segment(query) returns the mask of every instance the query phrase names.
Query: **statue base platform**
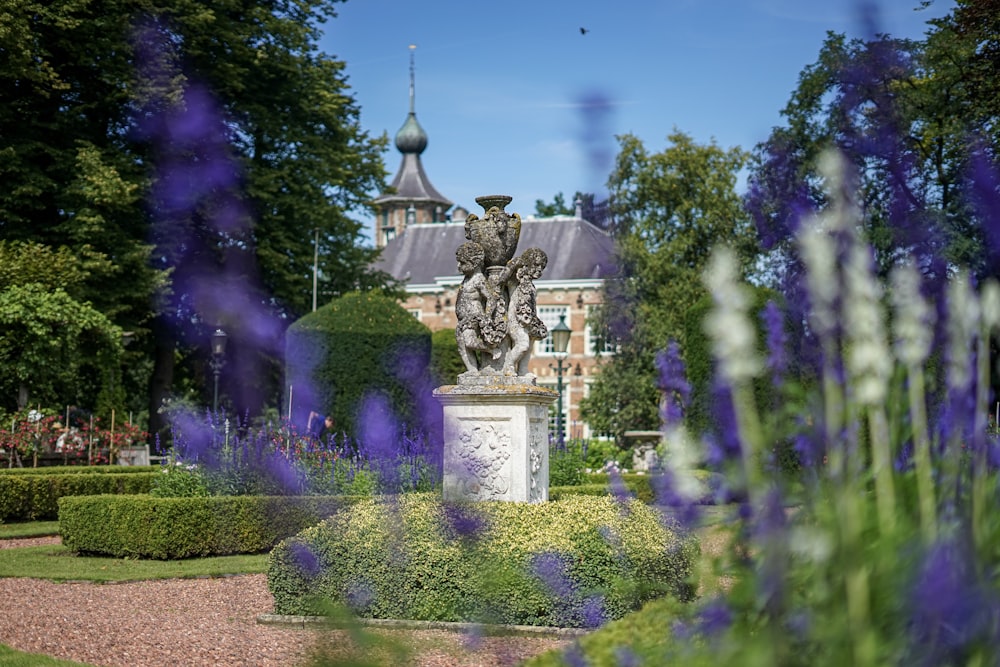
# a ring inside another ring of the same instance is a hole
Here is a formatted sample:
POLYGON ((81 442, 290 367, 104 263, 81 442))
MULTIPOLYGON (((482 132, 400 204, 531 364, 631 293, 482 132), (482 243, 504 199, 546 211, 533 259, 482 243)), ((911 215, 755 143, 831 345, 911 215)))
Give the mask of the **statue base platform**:
POLYGON ((445 501, 471 501, 494 500, 521 502, 546 502, 548 498, 549 461, 548 452, 548 409, 558 398, 557 392, 534 384, 534 378, 493 375, 485 382, 468 382, 473 378, 461 378, 460 384, 441 386, 433 394, 443 406, 444 428, 444 463, 443 496, 445 501))

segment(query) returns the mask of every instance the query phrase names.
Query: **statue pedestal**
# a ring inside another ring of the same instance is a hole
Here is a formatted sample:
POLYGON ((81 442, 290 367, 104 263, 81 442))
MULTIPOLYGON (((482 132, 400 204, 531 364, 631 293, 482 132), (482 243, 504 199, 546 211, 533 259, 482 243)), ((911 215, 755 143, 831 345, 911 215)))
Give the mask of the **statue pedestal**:
POLYGON ((433 392, 443 406, 444 428, 444 462, 443 495, 445 501, 467 501, 496 500, 522 502, 544 502, 548 500, 548 409, 558 398, 557 392, 533 385, 533 379, 500 376, 489 383, 465 383, 440 387, 433 392))

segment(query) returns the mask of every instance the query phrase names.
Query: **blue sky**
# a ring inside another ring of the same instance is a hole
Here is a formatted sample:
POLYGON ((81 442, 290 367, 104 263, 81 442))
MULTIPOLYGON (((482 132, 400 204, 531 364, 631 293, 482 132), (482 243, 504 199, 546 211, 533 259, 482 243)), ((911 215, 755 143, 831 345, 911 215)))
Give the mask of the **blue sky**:
MULTIPOLYGON (((361 110, 361 124, 370 134, 395 136, 408 111, 410 44, 416 44, 416 116, 430 138, 422 159, 430 180, 443 195, 473 212, 480 211, 473 198, 483 194, 510 194, 515 200, 507 209, 526 215, 534 212, 535 199, 551 200, 557 192, 602 191, 617 146, 613 135, 631 133, 641 138, 650 152, 665 149, 667 136, 676 128, 700 142, 751 148, 782 122, 780 113, 796 86, 800 71, 815 61, 828 30, 865 37, 858 0, 642 0, 555 2, 543 0, 350 0, 338 6, 338 16, 325 24, 320 49, 346 62, 349 84, 361 110)), ((928 19, 943 16, 954 6, 952 0, 934 0, 929 8, 918 12, 919 0, 895 0, 876 3, 879 30, 901 37, 922 38, 928 19)), ((391 176, 399 167, 400 155, 391 144, 384 157, 391 176)))

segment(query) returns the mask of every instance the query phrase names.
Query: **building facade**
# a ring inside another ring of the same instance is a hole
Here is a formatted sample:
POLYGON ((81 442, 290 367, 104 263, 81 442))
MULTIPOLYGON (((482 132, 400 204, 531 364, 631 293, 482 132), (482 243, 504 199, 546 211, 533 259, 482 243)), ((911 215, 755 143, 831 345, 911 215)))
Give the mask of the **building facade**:
MULTIPOLYGON (((559 323, 561 316, 572 331, 568 351, 562 362, 562 407, 565 438, 588 438, 595 435, 579 417, 579 403, 588 393, 602 358, 612 353, 612 349, 589 325, 589 313, 601 303, 603 282, 610 272, 613 260, 612 241, 607 233, 579 217, 561 216, 550 218, 523 218, 518 254, 530 247, 540 247, 548 257, 548 264, 540 280, 536 281, 538 314, 550 329, 559 323)), ((386 245, 376 267, 405 282, 407 295, 403 305, 431 330, 454 329, 457 324, 455 309, 456 294, 463 278, 457 267, 455 251, 465 240, 464 220, 407 226, 404 232, 386 245)), ((536 376, 538 385, 557 389, 559 381, 559 364, 550 336, 534 344, 528 370, 536 376)))
MULTIPOLYGON (((546 218, 524 217, 517 254, 532 246, 544 250, 549 264, 536 284, 538 314, 550 329, 563 319, 572 332, 568 352, 560 362, 553 349, 551 336, 535 343, 529 366, 539 385, 557 390, 561 372, 564 434, 565 438, 589 438, 595 435, 579 416, 579 401, 588 394, 602 357, 612 353, 611 347, 590 329, 589 312, 601 303, 604 280, 611 274, 614 246, 608 233, 583 219, 579 201, 574 215, 546 218)), ((373 201, 376 211, 373 233, 376 246, 384 251, 375 267, 406 283, 407 297, 403 305, 432 331, 456 328, 455 297, 462 280, 454 253, 465 240, 464 224, 468 214, 434 189, 419 160, 428 143, 428 137, 415 118, 414 71, 411 51, 410 69, 409 113, 394 142, 403 159, 389 189, 373 201)), ((516 202, 509 206, 509 212, 518 211, 516 202)))

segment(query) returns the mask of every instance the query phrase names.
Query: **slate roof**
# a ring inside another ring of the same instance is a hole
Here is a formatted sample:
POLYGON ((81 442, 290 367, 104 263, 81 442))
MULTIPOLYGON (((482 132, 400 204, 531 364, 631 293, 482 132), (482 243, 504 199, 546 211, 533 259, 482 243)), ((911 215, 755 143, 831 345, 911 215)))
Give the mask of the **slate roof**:
POLYGON ((419 153, 409 152, 403 154, 402 163, 390 186, 395 190, 392 194, 382 194, 373 201, 380 203, 395 201, 426 201, 442 204, 445 209, 451 206, 452 202, 438 192, 430 182, 421 163, 419 153))
MULTIPOLYGON (((530 247, 539 247, 548 255, 548 263, 538 283, 603 279, 613 272, 613 241, 607 233, 585 220, 575 217, 560 216, 551 218, 523 218, 517 254, 530 247)), ((408 289, 432 286, 440 282, 459 283, 462 277, 457 268, 455 252, 459 245, 466 241, 463 222, 456 222, 412 225, 385 246, 375 268, 385 271, 398 279, 407 280, 408 289)))

